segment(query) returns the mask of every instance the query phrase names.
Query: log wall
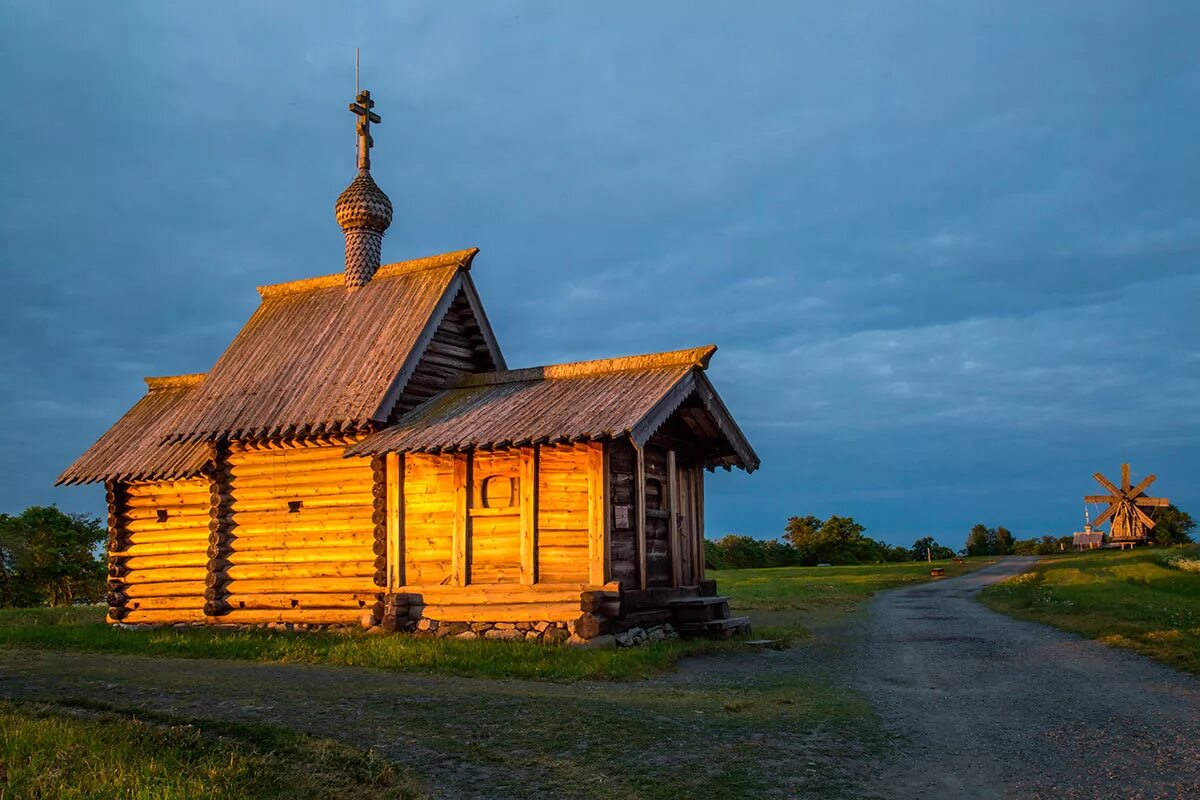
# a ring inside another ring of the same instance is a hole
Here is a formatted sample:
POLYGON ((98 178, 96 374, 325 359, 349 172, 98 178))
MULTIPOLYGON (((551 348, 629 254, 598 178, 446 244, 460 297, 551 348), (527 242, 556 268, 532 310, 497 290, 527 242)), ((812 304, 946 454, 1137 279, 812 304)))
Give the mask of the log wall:
POLYGON ((537 534, 536 555, 538 581, 548 583, 587 583, 589 579, 589 562, 588 473, 590 444, 539 447, 537 478, 537 534))
POLYGON ((382 466, 369 459, 344 459, 341 445, 257 448, 233 447, 225 460, 229 483, 231 517, 226 558, 209 564, 215 580, 223 582, 225 610, 214 621, 229 623, 294 622, 316 624, 356 622, 365 608, 373 607, 380 591, 375 581, 377 570, 376 523, 383 524, 383 511, 376 511, 376 485, 381 479, 382 466))
POLYGON ((108 488, 110 537, 109 548, 109 620, 130 623, 196 622, 204 620, 206 566, 208 558, 211 498, 208 478, 152 483, 110 484, 108 488))
POLYGON ((452 574, 452 554, 455 520, 455 455, 404 454, 402 461, 402 527, 404 582, 413 585, 440 585, 450 581, 452 574))

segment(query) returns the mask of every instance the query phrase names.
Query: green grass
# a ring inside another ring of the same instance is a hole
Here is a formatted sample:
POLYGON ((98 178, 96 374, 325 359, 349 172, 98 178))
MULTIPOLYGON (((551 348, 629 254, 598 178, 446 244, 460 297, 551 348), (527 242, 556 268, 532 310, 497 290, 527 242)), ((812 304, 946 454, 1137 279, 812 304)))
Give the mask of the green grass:
POLYGON ((845 611, 850 610, 879 591, 900 586, 930 581, 930 567, 942 567, 947 577, 963 574, 996 562, 995 558, 970 558, 959 564, 951 560, 852 566, 822 567, 794 567, 709 571, 709 577, 716 579, 721 593, 730 595, 736 608, 748 610, 792 610, 813 611, 828 610, 845 611))
POLYGON ((180 724, 158 719, 83 709, 0 701, 0 797, 60 798, 64 800, 108 800, 115 798, 166 800, 185 800, 254 798, 264 800, 312 800, 328 798, 403 800, 425 796, 414 779, 378 757, 329 740, 315 739, 266 727, 194 722, 180 724))
POLYGON ((658 643, 635 648, 595 650, 539 643, 419 638, 408 636, 370 636, 360 632, 338 633, 291 633, 262 630, 236 631, 196 628, 190 629, 122 630, 103 623, 104 609, 95 607, 0 609, 0 646, 97 651, 163 657, 241 659, 267 662, 324 664, 490 678, 513 678, 569 682, 584 679, 629 680, 647 677, 672 668, 683 656, 736 649, 740 643, 703 640, 658 643))
MULTIPOLYGON (((636 680, 672 669, 682 657, 738 650, 745 645, 735 641, 690 640, 611 650, 577 649, 569 646, 499 641, 416 638, 408 636, 370 636, 358 631, 343 633, 291 633, 266 630, 231 631, 199 628, 143 630, 125 630, 106 625, 101 607, 0 609, 0 642, 2 646, 123 653, 160 657, 242 659, 264 662, 324 664, 462 676, 571 682, 585 679, 636 680)), ((721 593, 732 595, 734 608, 751 613, 756 635, 786 643, 803 636, 811 616, 796 613, 816 610, 846 612, 878 590, 929 580, 929 564, 919 563, 817 568, 788 568, 712 571, 721 593)), ((983 566, 990 560, 971 559, 968 563, 936 562, 950 576, 983 566)))
POLYGON ((1200 674, 1200 573, 1188 571, 1187 564, 1200 559, 1200 547, 1119 551, 1103 550, 1053 557, 1040 561, 1034 571, 985 589, 980 598, 994 610, 1072 631, 1114 646, 1125 647, 1189 672, 1200 674))

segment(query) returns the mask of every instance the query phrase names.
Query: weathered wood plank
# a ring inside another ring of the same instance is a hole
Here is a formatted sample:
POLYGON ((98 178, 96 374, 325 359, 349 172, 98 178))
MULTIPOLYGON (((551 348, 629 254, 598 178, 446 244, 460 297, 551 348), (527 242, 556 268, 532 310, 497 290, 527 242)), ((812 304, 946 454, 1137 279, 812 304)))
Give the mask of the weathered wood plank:
POLYGON ((637 553, 637 571, 639 588, 645 590, 648 585, 647 539, 645 506, 646 498, 645 487, 646 477, 644 448, 635 447, 636 454, 635 471, 635 485, 634 489, 635 499, 635 522, 637 553))
POLYGON ((468 580, 469 527, 471 522, 468 513, 471 486, 470 475, 471 462, 469 454, 455 454, 453 463, 455 490, 454 497, 454 518, 451 579, 455 586, 465 586, 468 580))

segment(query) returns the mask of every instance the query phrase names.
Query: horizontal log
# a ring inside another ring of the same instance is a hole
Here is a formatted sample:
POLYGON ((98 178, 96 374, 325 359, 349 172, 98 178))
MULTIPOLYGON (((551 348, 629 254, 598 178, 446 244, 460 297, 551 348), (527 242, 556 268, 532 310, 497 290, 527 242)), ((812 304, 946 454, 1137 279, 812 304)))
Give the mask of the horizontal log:
POLYGON ((181 542, 206 542, 210 534, 208 524, 192 529, 186 529, 163 531, 149 531, 127 534, 123 536, 130 545, 142 545, 181 542))
POLYGON ((186 623, 203 623, 208 619, 200 609, 141 609, 128 611, 125 617, 120 621, 129 624, 168 624, 181 622, 186 623))
POLYGON ((194 515, 175 517, 169 516, 165 522, 159 522, 155 519, 131 521, 126 523, 123 527, 126 532, 131 533, 178 530, 207 529, 211 519, 207 512, 202 515, 194 515))
POLYGON ((374 481, 370 469, 356 465, 313 471, 300 471, 270 475, 241 476, 235 472, 231 480, 233 490, 256 488, 320 486, 345 485, 364 485, 368 487, 374 481))
POLYGON ((375 539, 373 535, 365 533, 349 534, 312 534, 302 535, 278 534, 246 535, 239 529, 228 539, 233 548, 240 552, 260 550, 285 550, 319 548, 323 547, 336 548, 357 548, 365 552, 371 552, 375 539))
POLYGON ((239 493, 236 499, 236 508, 239 513, 276 511, 287 512, 289 501, 299 499, 303 501, 303 511, 319 509, 343 507, 373 507, 374 495, 368 492, 297 497, 287 492, 265 492, 262 497, 257 497, 252 494, 239 493))
POLYGON ((537 537, 537 543, 539 547, 565 547, 588 546, 588 531, 584 529, 559 530, 555 529, 539 529, 537 537))
POLYGON ((134 558, 146 556, 172 555, 205 552, 209 545, 207 536, 180 542, 148 543, 134 544, 121 551, 114 551, 110 553, 110 557, 117 557, 134 558))
POLYGON ((340 593, 352 593, 356 595, 364 595, 377 593, 371 582, 370 577, 321 577, 313 578, 241 579, 230 582, 224 586, 224 591, 231 596, 270 594, 305 594, 325 592, 340 593))
POLYGON ((313 459, 299 460, 285 459, 278 463, 270 464, 261 463, 238 465, 230 468, 230 475, 235 483, 247 479, 268 477, 293 479, 297 476, 322 473, 332 470, 359 470, 365 472, 371 469, 368 459, 348 459, 336 456, 331 458, 320 460, 313 459))
POLYGON ((183 609, 202 610, 205 602, 203 594, 199 595, 183 596, 148 597, 130 598, 124 606, 132 613, 143 610, 183 609))
POLYGON ((250 550, 239 549, 236 542, 232 545, 229 560, 232 565, 267 564, 273 563, 288 564, 313 564, 317 563, 374 565, 374 557, 369 547, 333 547, 250 550))
POLYGON ((586 591, 599 592, 619 592, 619 585, 615 583, 596 585, 583 582, 554 583, 541 583, 530 586, 512 585, 494 585, 457 587, 433 584, 405 584, 395 591, 401 594, 420 595, 426 603, 449 605, 453 604, 518 603, 541 603, 572 602, 578 604, 582 593, 586 591))
POLYGON ((360 534, 369 537, 373 536, 374 524, 369 521, 341 520, 325 521, 297 518, 296 520, 278 524, 268 524, 260 523, 248 524, 240 519, 235 520, 235 525, 229 529, 233 534, 245 538, 261 536, 285 536, 310 534, 353 535, 360 534))
POLYGON ((121 592, 130 598, 185 596, 203 597, 206 587, 202 579, 198 581, 176 581, 137 583, 126 585, 121 592))
POLYGON ((577 619, 580 615, 579 601, 577 597, 573 602, 551 603, 485 604, 480 605, 462 604, 452 604, 438 605, 425 604, 422 611, 422 616, 429 619, 450 622, 526 622, 535 621, 564 622, 577 619))
POLYGON ((131 557, 124 560, 130 576, 141 570, 149 570, 165 568, 192 567, 205 566, 209 560, 205 552, 201 552, 189 553, 131 557))
POLYGON ((342 563, 324 562, 312 562, 310 563, 278 564, 264 563, 235 563, 225 569, 225 574, 230 580, 251 579, 317 578, 352 577, 372 578, 375 570, 371 562, 346 562, 342 563))
POLYGON ((313 592, 299 593, 258 593, 250 594, 238 592, 229 594, 226 601, 232 610, 309 609, 356 609, 360 610, 373 606, 376 601, 376 592, 371 590, 355 593, 313 592))
POLYGON ((124 491, 125 497, 130 498, 162 496, 167 496, 175 494, 189 494, 201 488, 207 492, 208 478, 197 478, 178 481, 166 481, 149 483, 129 484, 124 491))
POLYGON ((132 570, 120 578, 121 583, 131 588, 135 585, 149 583, 162 583, 176 581, 204 581, 207 574, 206 566, 193 567, 180 567, 146 568, 132 570))
POLYGON ((234 609, 219 617, 212 618, 213 623, 244 624, 260 624, 274 622, 284 622, 314 624, 357 624, 362 613, 362 609, 296 609, 262 610, 234 609))

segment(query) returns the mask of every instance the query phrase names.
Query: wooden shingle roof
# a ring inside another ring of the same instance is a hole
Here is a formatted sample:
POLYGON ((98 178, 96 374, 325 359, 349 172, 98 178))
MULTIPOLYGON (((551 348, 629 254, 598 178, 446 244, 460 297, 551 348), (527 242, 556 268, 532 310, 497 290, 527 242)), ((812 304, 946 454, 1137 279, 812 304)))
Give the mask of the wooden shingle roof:
POLYGON ((445 452, 611 439, 628 436, 641 447, 684 402, 692 398, 707 411, 732 455, 721 463, 754 471, 760 461, 703 373, 715 349, 714 345, 689 350, 461 376, 451 388, 347 450, 347 455, 374 455, 387 452, 445 452))
MULTIPOLYGON (((311 436, 364 430, 387 419, 423 348, 459 291, 466 291, 479 304, 467 271, 477 250, 471 249, 381 267, 369 284, 348 293, 342 273, 260 288, 261 304, 188 401, 168 439, 181 442, 311 436)), ((504 363, 485 320, 481 319, 495 363, 504 363)))
POLYGON ((164 444, 163 439, 177 427, 188 400, 203 382, 203 373, 168 377, 146 378, 148 392, 110 429, 59 476, 55 485, 92 483, 106 480, 129 481, 176 479, 199 476, 211 457, 212 446, 203 442, 164 444))

